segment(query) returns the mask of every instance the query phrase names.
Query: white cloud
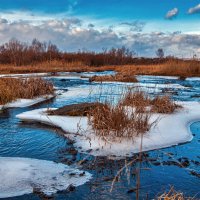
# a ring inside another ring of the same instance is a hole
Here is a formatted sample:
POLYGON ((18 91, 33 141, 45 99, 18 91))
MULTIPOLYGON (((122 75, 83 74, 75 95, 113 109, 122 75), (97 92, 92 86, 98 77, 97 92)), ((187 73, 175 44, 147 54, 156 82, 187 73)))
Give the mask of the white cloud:
POLYGON ((0 43, 4 43, 12 38, 16 38, 22 41, 27 42, 31 42, 32 38, 36 38, 42 41, 51 41, 63 50, 72 51, 76 51, 83 48, 89 50, 101 51, 103 48, 120 47, 124 45, 132 50, 136 51, 140 56, 155 56, 155 50, 162 47, 165 51, 165 55, 171 54, 177 56, 191 57, 191 52, 195 52, 199 53, 200 39, 200 34, 186 34, 179 32, 165 32, 161 31, 153 32, 152 31, 146 32, 132 32, 126 29, 121 29, 120 32, 114 29, 107 27, 100 28, 97 26, 88 27, 88 22, 75 18, 59 20, 46 20, 36 25, 23 20, 19 21, 8 22, 8 20, 0 18, 0 43), (87 24, 86 26, 83 24, 87 24))
POLYGON ((177 16, 179 11, 178 8, 175 8, 171 10, 167 12, 167 13, 165 17, 167 19, 172 19, 177 16))
POLYGON ((196 5, 195 7, 193 7, 188 10, 188 14, 191 14, 200 13, 200 4, 196 5))

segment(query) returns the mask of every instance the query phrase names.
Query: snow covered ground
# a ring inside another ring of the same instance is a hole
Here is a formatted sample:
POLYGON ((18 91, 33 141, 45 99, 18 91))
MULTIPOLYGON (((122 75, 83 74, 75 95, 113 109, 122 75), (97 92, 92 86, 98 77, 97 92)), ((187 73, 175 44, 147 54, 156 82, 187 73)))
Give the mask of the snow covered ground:
POLYGON ((24 78, 31 77, 41 77, 50 75, 50 73, 30 73, 26 74, 0 74, 0 78, 4 77, 8 77, 19 78, 19 77, 23 78, 24 76, 24 78))
MULTIPOLYGON (((30 111, 17 115, 17 119, 18 118, 24 121, 35 121, 54 126, 59 127, 66 132, 65 136, 75 141, 74 145, 78 151, 90 154, 96 156, 111 156, 113 155, 118 157, 129 156, 140 151, 141 138, 135 138, 134 141, 123 139, 120 141, 110 142, 106 142, 100 138, 95 135, 92 129, 88 124, 88 120, 87 117, 54 116, 49 116, 45 113, 46 109, 40 109, 36 110, 30 111)), ((151 118, 152 121, 159 118, 158 122, 156 126, 151 128, 150 131, 145 134, 143 140, 143 146, 142 151, 147 151, 162 148, 168 147, 191 141, 193 137, 190 131, 189 127, 191 123, 200 120, 200 102, 182 102, 183 109, 178 111, 173 114, 153 114, 151 118)))
POLYGON ((73 167, 73 168, 66 165, 62 164, 55 163, 51 161, 40 160, 34 159, 24 158, 4 157, 0 157, 0 198, 5 198, 24 195, 24 194, 28 194, 33 193, 33 189, 36 189, 41 192, 47 195, 50 195, 59 191, 67 189, 71 185, 75 186, 79 186, 85 183, 90 180, 92 176, 88 172, 84 172, 77 169, 73 167))
POLYGON ((33 99, 17 99, 17 100, 10 103, 4 105, 0 105, 0 111, 1 109, 10 108, 23 107, 27 107, 40 103, 53 98, 55 96, 53 95, 43 95, 45 96, 41 96, 33 99))

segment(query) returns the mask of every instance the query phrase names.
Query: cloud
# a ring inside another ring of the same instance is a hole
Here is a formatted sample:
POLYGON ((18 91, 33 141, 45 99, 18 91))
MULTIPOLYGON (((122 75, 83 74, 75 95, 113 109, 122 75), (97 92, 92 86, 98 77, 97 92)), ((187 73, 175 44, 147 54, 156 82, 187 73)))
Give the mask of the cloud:
POLYGON ((196 5, 196 6, 191 8, 188 10, 188 14, 193 14, 200 13, 200 4, 196 5))
POLYGON ((74 18, 70 19, 56 20, 45 20, 42 24, 34 25, 26 21, 18 21, 7 23, 0 23, 0 42, 4 43, 12 38, 15 38, 25 42, 30 42, 34 37, 42 41, 49 41, 49 40, 58 45, 62 50, 75 51, 82 49, 94 50, 101 51, 103 47, 108 48, 113 47, 111 46, 119 47, 123 45, 123 39, 114 32, 109 28, 100 30, 94 28, 82 27, 82 20, 74 18))
POLYGON ((178 14, 179 12, 178 8, 175 8, 171 10, 167 12, 167 13, 165 17, 167 19, 171 19, 175 18, 178 14))
MULTIPOLYGON (((155 51, 159 48, 163 48, 165 52, 165 55, 173 55, 183 57, 190 57, 192 51, 200 55, 200 35, 186 34, 179 32, 166 33, 164 32, 131 32, 126 29, 121 29, 120 33, 116 30, 108 26, 107 28, 100 28, 96 26, 91 26, 92 28, 88 27, 88 21, 84 22, 84 21, 77 18, 68 18, 70 19, 54 20, 45 20, 40 24, 34 25, 24 20, 11 22, 5 19, 0 19, 0 42, 1 44, 6 42, 12 38, 15 38, 25 42, 31 42, 34 37, 42 41, 50 41, 58 46, 62 50, 72 51, 76 51, 80 49, 85 49, 95 51, 100 51, 104 48, 108 48, 125 46, 138 53, 139 56, 148 56, 152 57, 155 56, 155 51)), ((132 27, 134 23, 130 21, 130 24, 127 22, 123 25, 132 27)))
POLYGON ((135 20, 137 21, 129 22, 123 22, 119 24, 122 25, 123 25, 131 27, 130 30, 136 32, 142 32, 144 27, 146 24, 146 23, 141 21, 135 20))

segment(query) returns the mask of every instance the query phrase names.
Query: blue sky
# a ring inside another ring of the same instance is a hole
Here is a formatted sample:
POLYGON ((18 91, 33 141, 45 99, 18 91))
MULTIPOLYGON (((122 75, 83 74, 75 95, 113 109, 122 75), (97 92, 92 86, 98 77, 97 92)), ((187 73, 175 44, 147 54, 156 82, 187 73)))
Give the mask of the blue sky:
POLYGON ((200 48, 198 47, 200 43, 200 0, 33 0, 1 0, 0 9, 0 39, 1 43, 8 41, 11 38, 15 38, 29 42, 34 38, 42 40, 50 40, 58 45, 62 50, 75 51, 79 49, 84 49, 100 51, 103 48, 119 47, 124 45, 136 51, 139 56, 154 56, 156 48, 164 48, 167 55, 175 55, 185 57, 190 57, 195 53, 200 55, 200 48))

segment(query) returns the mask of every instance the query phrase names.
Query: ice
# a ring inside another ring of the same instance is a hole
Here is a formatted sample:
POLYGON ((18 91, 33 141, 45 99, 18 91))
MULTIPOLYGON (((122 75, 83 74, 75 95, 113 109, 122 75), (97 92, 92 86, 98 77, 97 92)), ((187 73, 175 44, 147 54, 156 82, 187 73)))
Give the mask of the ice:
POLYGON ((79 186, 85 183, 91 179, 91 175, 86 171, 83 175, 83 171, 68 166, 63 164, 60 164, 50 161, 41 160, 25 158, 4 157, 0 157, 0 198, 5 198, 24 195, 25 194, 29 194, 33 192, 33 188, 47 195, 50 195, 57 192, 57 191, 61 191, 67 189, 71 185, 75 186, 79 186))
POLYGON ((6 108, 12 108, 21 107, 19 108, 28 107, 42 102, 53 98, 55 96, 53 95, 43 95, 45 96, 36 97, 38 98, 28 99, 18 99, 12 102, 8 103, 4 105, 0 105, 0 110, 6 108))

